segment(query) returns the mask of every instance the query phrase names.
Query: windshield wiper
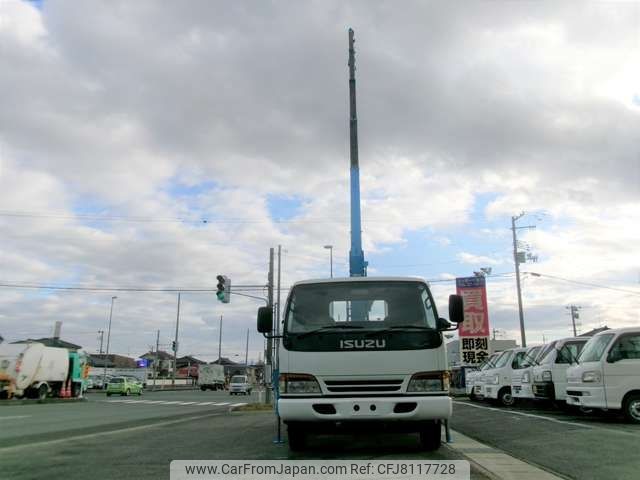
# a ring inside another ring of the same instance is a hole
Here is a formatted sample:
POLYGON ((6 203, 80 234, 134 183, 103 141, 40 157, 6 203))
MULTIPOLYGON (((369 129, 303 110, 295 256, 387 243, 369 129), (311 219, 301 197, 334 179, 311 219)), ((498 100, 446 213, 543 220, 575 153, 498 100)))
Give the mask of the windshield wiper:
POLYGON ((410 324, 408 325, 396 325, 386 328, 378 330, 374 330, 369 332, 364 335, 367 337, 372 336, 381 333, 385 333, 397 330, 403 330, 414 329, 423 330, 436 331, 432 328, 427 326, 414 325, 410 324))
POLYGON ((362 326, 352 325, 347 325, 339 324, 337 325, 328 325, 309 331, 299 334, 296 338, 303 338, 312 334, 328 330, 335 329, 362 329, 362 326))

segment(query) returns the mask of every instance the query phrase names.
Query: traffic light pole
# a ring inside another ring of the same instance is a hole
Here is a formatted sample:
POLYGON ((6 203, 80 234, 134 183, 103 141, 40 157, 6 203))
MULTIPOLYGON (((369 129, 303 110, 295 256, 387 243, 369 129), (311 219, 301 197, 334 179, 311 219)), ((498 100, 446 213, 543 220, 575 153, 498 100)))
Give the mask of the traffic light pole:
MULTIPOLYGON (((267 344, 265 354, 265 371, 263 377, 265 385, 265 403, 270 404, 272 400, 271 397, 271 380, 270 378, 272 371, 272 355, 273 341, 270 335, 267 339, 267 344), (269 377, 266 377, 268 373, 269 377)), ((273 310, 274 270, 274 248, 270 248, 269 255, 268 288, 268 298, 267 302, 269 307, 273 310)))
POLYGON ((179 291, 178 295, 177 312, 176 325, 174 345, 173 365, 172 380, 172 386, 175 386, 176 372, 177 356, 178 344, 179 322, 180 311, 181 295, 179 291))

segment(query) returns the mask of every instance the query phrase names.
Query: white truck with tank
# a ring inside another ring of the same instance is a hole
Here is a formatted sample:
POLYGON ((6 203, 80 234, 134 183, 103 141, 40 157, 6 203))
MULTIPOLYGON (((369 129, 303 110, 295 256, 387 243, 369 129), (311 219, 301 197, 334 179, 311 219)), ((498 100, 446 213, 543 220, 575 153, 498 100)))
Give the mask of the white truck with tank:
MULTIPOLYGON (((304 448, 307 435, 314 432, 345 432, 360 431, 370 428, 377 432, 418 432, 424 450, 434 450, 440 446, 441 424, 451 418, 452 406, 449 390, 449 373, 442 331, 451 330, 452 324, 439 316, 429 287, 423 279, 391 277, 352 277, 346 278, 302 281, 293 285, 286 302, 282 333, 279 345, 279 395, 277 406, 280 417, 288 427, 289 446, 293 451, 304 448)), ((457 324, 463 322, 463 301, 459 295, 451 295, 449 299, 449 314, 451 321, 457 324)), ((272 332, 272 308, 263 306, 258 313, 258 331, 266 335, 272 332)))
POLYGON ((85 356, 83 352, 74 352, 63 348, 49 347, 37 342, 6 344, 0 345, 0 394, 1 398, 21 397, 43 399, 49 396, 80 396, 83 390, 83 384, 88 372, 85 366, 85 356))
POLYGON ((578 363, 567 369, 567 404, 584 408, 621 411, 629 422, 640 423, 640 327, 607 330, 592 337, 584 347, 578 358, 578 363))
POLYGON ((582 349, 589 339, 589 337, 568 337, 551 342, 545 349, 542 355, 538 360, 538 365, 533 367, 533 392, 536 400, 548 400, 554 402, 565 402, 566 398, 567 382, 567 368, 576 361, 582 349))
POLYGON ((216 391, 225 389, 225 374, 223 365, 215 364, 204 364, 199 366, 198 373, 198 385, 202 391, 211 390, 216 391))

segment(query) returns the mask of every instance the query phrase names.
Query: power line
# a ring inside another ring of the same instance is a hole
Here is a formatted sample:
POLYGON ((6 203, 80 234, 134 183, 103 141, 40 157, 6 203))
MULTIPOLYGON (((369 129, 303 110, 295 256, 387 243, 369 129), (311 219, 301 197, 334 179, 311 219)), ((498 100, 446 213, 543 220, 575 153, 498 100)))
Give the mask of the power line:
POLYGON ((542 274, 534 272, 523 272, 535 277, 545 277, 563 281, 566 282, 595 288, 599 288, 622 292, 627 294, 640 296, 640 292, 636 292, 616 287, 613 287, 605 285, 586 282, 570 279, 553 275, 547 274, 542 274))
MULTIPOLYGON (((64 290, 87 291, 120 292, 155 292, 176 293, 180 292, 187 293, 206 293, 215 292, 217 288, 197 288, 175 287, 123 287, 79 286, 65 286, 53 285, 31 284, 5 283, 0 283, 0 288, 36 289, 49 290, 64 290)), ((248 286, 236 286, 235 291, 259 291, 265 288, 265 286, 259 285, 252 285, 248 286)))

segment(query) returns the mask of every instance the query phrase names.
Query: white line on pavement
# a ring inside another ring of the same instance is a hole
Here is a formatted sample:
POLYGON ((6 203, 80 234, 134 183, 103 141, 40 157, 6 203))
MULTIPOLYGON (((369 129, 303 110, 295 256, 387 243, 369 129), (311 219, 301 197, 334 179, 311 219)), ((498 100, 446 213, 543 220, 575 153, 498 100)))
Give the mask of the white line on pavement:
POLYGON ((216 403, 213 405, 220 406, 229 405, 229 402, 224 402, 220 403, 216 403))
POLYGON ((192 402, 181 402, 178 404, 183 405, 190 405, 198 403, 196 402, 190 401, 192 402))
POLYGON ((233 403, 235 404, 231 404, 230 407, 235 407, 247 405, 247 403, 233 403))
POLYGON ((556 423, 574 426, 588 429, 592 429, 592 426, 578 423, 559 420, 549 417, 533 414, 521 412, 490 407, 468 403, 466 402, 454 401, 454 403, 472 407, 475 408, 490 410, 498 412, 536 418, 556 423))
POLYGON ((32 416, 30 415, 21 415, 17 416, 14 416, 0 417, 0 421, 16 419, 27 418, 32 416))
POLYGON ((217 403, 215 402, 201 402, 196 404, 197 406, 214 405, 217 403))

